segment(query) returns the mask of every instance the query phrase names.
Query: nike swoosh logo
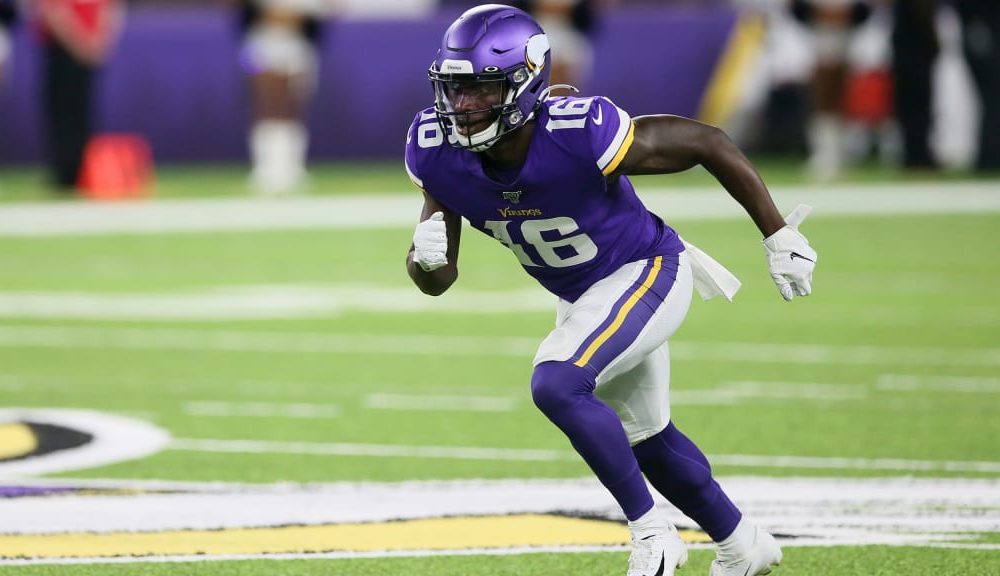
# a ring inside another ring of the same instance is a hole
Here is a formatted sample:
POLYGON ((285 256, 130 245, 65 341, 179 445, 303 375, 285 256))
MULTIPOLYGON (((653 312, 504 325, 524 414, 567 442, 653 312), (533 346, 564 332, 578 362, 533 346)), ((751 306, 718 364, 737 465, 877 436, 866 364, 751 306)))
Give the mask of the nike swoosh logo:
POLYGON ((597 114, 596 118, 593 118, 594 125, 595 124, 600 126, 603 122, 602 113, 602 109, 599 105, 597 108, 597 114))
POLYGON ((657 571, 654 575, 655 576, 663 576, 665 569, 665 556, 661 556, 661 563, 657 571))
POLYGON ((816 262, 815 261, 796 252, 791 252, 790 257, 790 259, 794 261, 795 257, 812 262, 816 262))

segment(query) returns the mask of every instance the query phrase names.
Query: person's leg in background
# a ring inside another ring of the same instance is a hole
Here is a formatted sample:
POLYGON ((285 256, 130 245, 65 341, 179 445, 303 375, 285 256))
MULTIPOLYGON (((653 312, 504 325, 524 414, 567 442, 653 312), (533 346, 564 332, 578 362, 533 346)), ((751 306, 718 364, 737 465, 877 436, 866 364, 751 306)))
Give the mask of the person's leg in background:
POLYGON ((93 69, 87 65, 78 61, 63 45, 53 41, 47 44, 45 50, 45 106, 50 166, 53 182, 61 191, 72 191, 77 184, 84 151, 92 129, 91 117, 93 69))
POLYGON ((956 5, 962 24, 963 49, 979 94, 981 107, 981 121, 979 139, 979 149, 975 165, 977 171, 1000 171, 1000 5, 993 0, 958 0, 956 5))
POLYGON ((934 0, 915 0, 911 2, 894 2, 894 18, 892 38, 894 93, 894 105, 903 139, 903 167, 908 168, 935 168, 936 164, 931 152, 928 139, 931 127, 933 63, 939 52, 938 40, 934 22, 934 0))
POLYGON ((313 33, 319 24, 309 12, 291 10, 271 2, 253 2, 249 5, 251 13, 243 60, 249 72, 253 115, 248 140, 252 166, 251 179, 256 189, 263 194, 282 194, 300 189, 306 176, 306 160, 308 148, 308 132, 305 122, 305 108, 314 86, 317 67, 313 33))

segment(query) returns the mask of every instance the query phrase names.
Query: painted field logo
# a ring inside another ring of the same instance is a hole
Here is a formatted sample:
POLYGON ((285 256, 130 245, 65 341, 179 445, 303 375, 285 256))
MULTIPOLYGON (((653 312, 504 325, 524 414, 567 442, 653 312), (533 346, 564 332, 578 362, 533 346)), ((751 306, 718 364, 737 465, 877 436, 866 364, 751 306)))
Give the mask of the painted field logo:
POLYGON ((146 422, 120 416, 87 410, 39 409, 12 409, 0 410, 0 478, 27 476, 90 468, 148 456, 166 447, 171 439, 167 432, 146 422))
POLYGON ((11 422, 0 424, 0 464, 29 458, 42 457, 63 450, 69 450, 83 446, 94 440, 93 435, 60 425, 26 421, 24 422, 11 422))

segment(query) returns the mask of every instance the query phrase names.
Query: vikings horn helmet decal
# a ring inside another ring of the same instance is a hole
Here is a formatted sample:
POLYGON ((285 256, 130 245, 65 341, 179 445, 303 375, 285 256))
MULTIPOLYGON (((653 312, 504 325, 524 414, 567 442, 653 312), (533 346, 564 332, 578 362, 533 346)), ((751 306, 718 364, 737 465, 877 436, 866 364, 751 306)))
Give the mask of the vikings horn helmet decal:
POLYGON ((550 49, 548 39, 539 25, 527 13, 512 7, 495 4, 476 7, 464 13, 445 32, 441 47, 429 70, 429 75, 435 94, 435 109, 444 133, 450 135, 448 140, 454 146, 479 152, 487 149, 505 134, 522 126, 532 117, 545 94, 549 81, 550 49), (470 109, 468 102, 481 103, 470 109))

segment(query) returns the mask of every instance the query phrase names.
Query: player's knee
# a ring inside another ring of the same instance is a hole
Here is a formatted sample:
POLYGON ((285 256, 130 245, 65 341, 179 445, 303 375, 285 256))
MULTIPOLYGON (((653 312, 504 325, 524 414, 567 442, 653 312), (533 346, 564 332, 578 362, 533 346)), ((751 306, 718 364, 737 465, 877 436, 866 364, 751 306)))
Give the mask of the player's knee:
POLYGON ((592 395, 596 384, 594 379, 586 369, 578 367, 568 362, 557 362, 553 361, 542 363, 535 367, 531 381, 532 397, 536 406, 544 413, 550 416, 572 406, 583 397, 592 395))

